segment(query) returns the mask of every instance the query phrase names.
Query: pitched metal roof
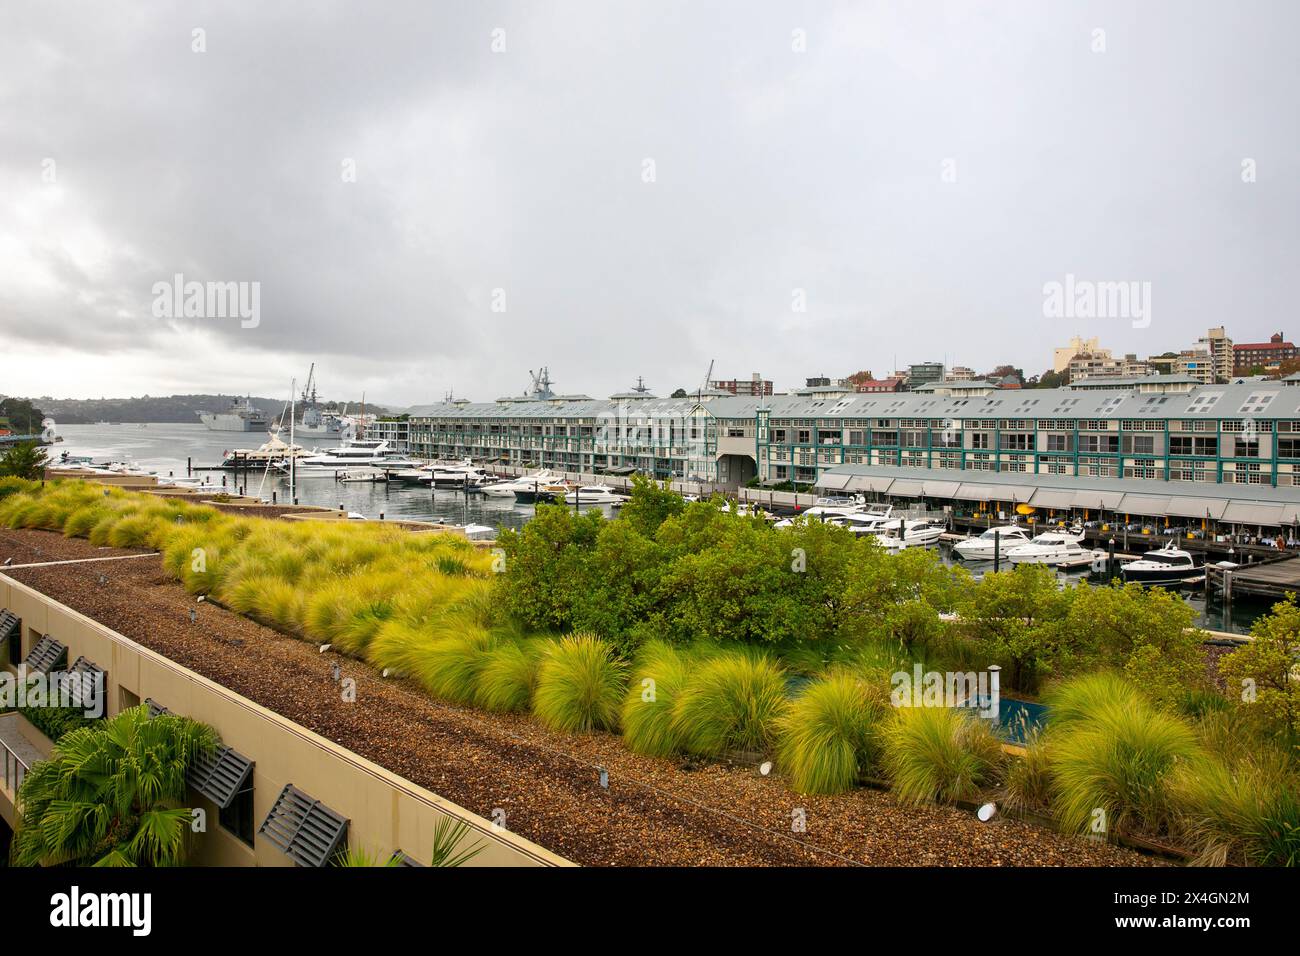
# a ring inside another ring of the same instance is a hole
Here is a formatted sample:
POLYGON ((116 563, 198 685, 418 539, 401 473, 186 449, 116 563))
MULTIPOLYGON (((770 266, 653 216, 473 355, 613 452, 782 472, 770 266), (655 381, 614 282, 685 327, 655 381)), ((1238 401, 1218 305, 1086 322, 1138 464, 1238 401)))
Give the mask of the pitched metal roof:
POLYGON ((1143 383, 1175 384, 1180 380, 1166 375, 1147 379, 1107 382, 1105 388, 999 389, 986 395, 954 396, 913 391, 816 395, 736 396, 697 402, 694 398, 641 400, 627 403, 608 401, 439 404, 412 407, 412 418, 465 419, 477 418, 538 419, 594 418, 622 413, 638 416, 689 415, 697 405, 707 414, 719 419, 753 419, 760 408, 769 410, 771 419, 972 418, 1076 418, 1087 419, 1256 418, 1263 420, 1300 418, 1300 395, 1278 382, 1237 382, 1220 385, 1198 385, 1185 392, 1142 392, 1136 386, 1143 383))

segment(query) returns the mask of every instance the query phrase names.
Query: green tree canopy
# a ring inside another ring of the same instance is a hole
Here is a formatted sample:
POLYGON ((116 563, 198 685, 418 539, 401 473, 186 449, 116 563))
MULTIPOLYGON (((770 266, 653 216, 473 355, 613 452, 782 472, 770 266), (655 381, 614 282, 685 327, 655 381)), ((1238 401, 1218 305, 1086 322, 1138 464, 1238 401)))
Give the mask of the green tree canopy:
POLYGON ((46 452, 34 442, 23 442, 10 447, 0 459, 0 477, 16 477, 31 480, 39 480, 44 477, 44 472, 47 462, 46 452))

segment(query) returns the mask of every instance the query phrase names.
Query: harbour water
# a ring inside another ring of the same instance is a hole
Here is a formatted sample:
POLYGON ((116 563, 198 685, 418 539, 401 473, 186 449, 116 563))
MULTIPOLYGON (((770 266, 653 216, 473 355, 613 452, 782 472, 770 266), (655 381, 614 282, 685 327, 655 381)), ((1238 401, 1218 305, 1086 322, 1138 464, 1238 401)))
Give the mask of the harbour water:
MULTIPOLYGON (((186 474, 187 458, 196 467, 217 465, 229 449, 254 448, 265 440, 265 435, 210 431, 199 422, 183 423, 60 425, 57 430, 64 440, 48 449, 53 459, 65 452, 72 456, 89 456, 96 460, 128 461, 164 476, 186 474)), ((402 518, 463 524, 474 523, 499 528, 520 528, 534 515, 534 507, 506 499, 453 491, 368 483, 339 483, 331 477, 311 477, 298 480, 297 499, 301 504, 343 509, 373 518, 402 518)), ((1183 595, 1196 612, 1198 625, 1235 634, 1248 632, 1254 620, 1269 610, 1267 605, 1239 600, 1227 612, 1217 600, 1207 607, 1204 598, 1198 593, 1183 595)), ((247 494, 269 498, 273 490, 281 502, 290 500, 287 479, 257 470, 204 472, 218 483, 224 479, 233 492, 242 483, 247 494)), ((337 446, 337 439, 312 437, 297 441, 306 448, 337 446)), ((991 569, 991 561, 969 566, 976 575, 991 569)), ((944 561, 956 561, 946 545, 939 548, 944 561)), ((606 506, 593 506, 613 514, 606 506)), ((1070 577, 1087 577, 1086 571, 1070 577)))

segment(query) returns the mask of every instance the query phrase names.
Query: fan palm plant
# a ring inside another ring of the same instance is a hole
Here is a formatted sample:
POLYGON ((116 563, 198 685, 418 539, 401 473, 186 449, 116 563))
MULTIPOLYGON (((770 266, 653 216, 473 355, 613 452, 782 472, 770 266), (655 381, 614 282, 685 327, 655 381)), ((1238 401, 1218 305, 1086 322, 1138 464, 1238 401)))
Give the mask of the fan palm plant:
POLYGON ((147 707, 141 705, 95 725, 71 731, 59 740, 49 760, 36 764, 26 776, 19 793, 21 814, 11 851, 14 865, 174 866, 184 861, 192 811, 178 804, 186 798, 186 769, 199 754, 213 751, 220 742, 211 727, 182 717, 164 714, 150 720, 147 707))

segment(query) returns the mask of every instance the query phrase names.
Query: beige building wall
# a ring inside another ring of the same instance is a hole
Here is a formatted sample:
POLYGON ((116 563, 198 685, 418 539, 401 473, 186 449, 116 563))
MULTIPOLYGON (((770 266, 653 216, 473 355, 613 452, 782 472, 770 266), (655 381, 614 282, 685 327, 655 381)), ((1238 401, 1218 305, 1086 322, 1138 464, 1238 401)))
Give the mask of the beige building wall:
MULTIPOLYGON (((212 725, 226 744, 256 763, 253 772, 255 829, 262 824, 284 786, 289 783, 348 819, 348 845, 384 859, 398 849, 426 864, 431 857, 435 823, 448 815, 467 822, 472 832, 466 843, 479 841, 484 848, 469 866, 570 866, 563 858, 490 822, 183 667, 7 576, 0 575, 0 605, 22 618, 22 658, 45 633, 68 646, 69 663, 82 654, 107 671, 105 691, 109 716, 148 698, 174 712, 212 725)), ((218 824, 218 807, 191 791, 191 797, 206 813, 206 832, 196 837, 190 860, 197 865, 242 866, 290 866, 294 862, 258 834, 251 848, 218 824)), ((6 648, 3 666, 11 669, 6 648)))

